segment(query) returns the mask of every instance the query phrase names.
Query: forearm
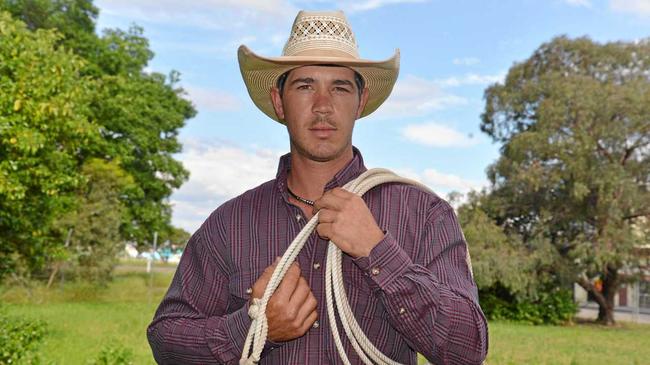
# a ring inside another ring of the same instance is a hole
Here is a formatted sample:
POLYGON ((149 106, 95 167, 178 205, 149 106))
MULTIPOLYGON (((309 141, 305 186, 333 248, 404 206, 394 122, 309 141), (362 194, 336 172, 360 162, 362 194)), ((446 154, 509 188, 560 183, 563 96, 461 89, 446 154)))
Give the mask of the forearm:
POLYGON ((445 285, 438 282, 414 265, 379 293, 383 303, 389 314, 390 322, 396 330, 404 335, 411 346, 434 364, 481 364, 487 354, 487 324, 478 304, 473 300, 455 292, 445 285))
POLYGON ((476 301, 473 283, 453 275, 438 277, 431 268, 414 264, 411 259, 388 233, 367 258, 356 259, 357 266, 368 273, 371 286, 382 302, 388 314, 391 325, 402 334, 411 347, 436 364, 480 364, 487 354, 487 323, 476 301))

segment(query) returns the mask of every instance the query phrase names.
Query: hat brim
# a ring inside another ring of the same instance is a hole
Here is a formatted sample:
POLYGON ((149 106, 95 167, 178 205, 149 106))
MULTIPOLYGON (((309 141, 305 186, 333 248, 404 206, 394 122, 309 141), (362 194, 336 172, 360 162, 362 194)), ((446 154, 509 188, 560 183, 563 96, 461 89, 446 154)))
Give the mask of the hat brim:
POLYGON ((339 57, 313 56, 288 56, 271 58, 259 56, 243 45, 238 48, 238 59, 241 73, 249 94, 255 105, 268 116, 274 120, 284 124, 284 121, 279 119, 274 110, 270 95, 271 88, 275 86, 279 77, 284 73, 294 68, 307 65, 330 64, 349 67, 359 73, 363 78, 368 89, 368 101, 361 115, 361 118, 372 113, 387 99, 391 92, 399 74, 399 60, 400 54, 398 48, 391 58, 381 61, 374 61, 339 57))

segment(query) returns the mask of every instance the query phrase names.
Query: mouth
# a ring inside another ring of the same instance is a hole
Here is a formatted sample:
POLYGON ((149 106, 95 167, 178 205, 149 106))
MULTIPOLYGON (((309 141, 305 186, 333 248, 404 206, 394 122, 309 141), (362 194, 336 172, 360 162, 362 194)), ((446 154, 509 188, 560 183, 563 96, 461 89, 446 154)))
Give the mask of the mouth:
POLYGON ((327 138, 334 134, 335 133, 337 129, 333 127, 329 126, 324 126, 321 125, 310 128, 309 127, 309 131, 313 133, 317 138, 327 138))

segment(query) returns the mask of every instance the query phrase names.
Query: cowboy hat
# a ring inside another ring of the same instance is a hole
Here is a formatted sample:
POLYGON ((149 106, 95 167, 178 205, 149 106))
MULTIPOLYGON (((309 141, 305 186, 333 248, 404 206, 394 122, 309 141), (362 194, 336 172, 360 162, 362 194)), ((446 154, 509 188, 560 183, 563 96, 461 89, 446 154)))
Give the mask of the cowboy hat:
POLYGON ((348 22, 342 11, 326 12, 316 12, 300 11, 296 17, 288 40, 280 57, 263 57, 253 53, 246 45, 241 45, 238 50, 238 59, 241 73, 250 96, 257 107, 269 117, 281 123, 274 110, 270 95, 271 88, 277 85, 278 78, 287 71, 301 66, 322 64, 346 66, 359 73, 362 77, 368 90, 368 101, 361 115, 363 117, 375 111, 389 96, 399 73, 399 50, 389 59, 382 61, 372 61, 359 58, 357 43, 348 22))

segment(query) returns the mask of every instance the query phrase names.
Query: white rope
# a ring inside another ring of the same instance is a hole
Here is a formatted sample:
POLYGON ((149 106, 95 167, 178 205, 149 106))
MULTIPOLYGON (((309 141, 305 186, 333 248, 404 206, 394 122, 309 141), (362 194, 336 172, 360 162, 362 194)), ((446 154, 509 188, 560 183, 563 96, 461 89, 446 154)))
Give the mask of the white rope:
MULTIPOLYGON (((345 365, 350 363, 343 346, 336 321, 336 313, 337 309, 345 334, 364 364, 370 365, 375 364, 400 365, 387 357, 373 345, 361 329, 348 302, 342 276, 342 252, 333 242, 329 240, 326 267, 326 291, 327 311, 331 330, 339 354, 345 365)), ((268 302, 310 235, 318 224, 318 211, 299 233, 290 245, 278 263, 261 299, 254 298, 249 310, 249 315, 252 320, 251 326, 245 341, 240 365, 252 365, 258 363, 268 334, 268 320, 265 313, 268 302)), ((404 183, 417 186, 426 191, 431 192, 429 188, 418 182, 401 177, 386 169, 372 169, 365 172, 355 179, 346 184, 343 188, 360 196, 376 186, 385 183, 404 183)))

